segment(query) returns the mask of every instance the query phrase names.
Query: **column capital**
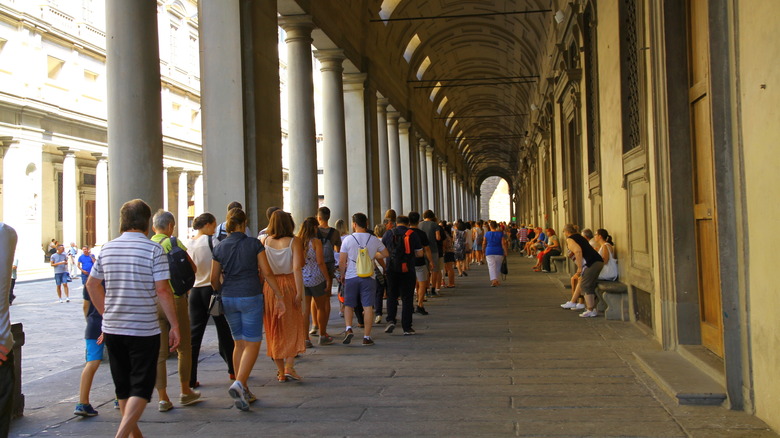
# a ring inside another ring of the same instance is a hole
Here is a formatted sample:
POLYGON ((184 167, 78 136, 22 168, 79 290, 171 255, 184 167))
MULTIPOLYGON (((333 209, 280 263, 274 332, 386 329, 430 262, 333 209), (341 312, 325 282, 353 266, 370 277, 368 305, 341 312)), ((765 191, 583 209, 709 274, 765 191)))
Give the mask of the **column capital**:
POLYGON ((398 125, 400 116, 400 112, 396 111, 389 111, 387 112, 388 124, 398 125))
POLYGON ((98 161, 98 162, 107 160, 107 156, 101 152, 94 152, 90 154, 98 161))
POLYGON ((62 152, 64 156, 75 156, 75 150, 72 149, 68 147, 57 147, 58 150, 62 152))
POLYGON ((286 43, 297 42, 308 42, 310 45, 313 41, 311 33, 315 26, 310 15, 292 15, 288 16, 280 16, 278 19, 278 24, 287 34, 285 41, 286 43))
POLYGON ((342 75, 342 78, 345 86, 349 85, 358 84, 362 86, 364 85, 367 78, 367 73, 346 73, 342 75))
POLYGON ((341 73, 343 73, 343 61, 346 57, 344 53, 343 49, 321 49, 313 52, 315 58, 319 60, 321 64, 320 72, 331 71, 341 73))
POLYGON ((402 118, 400 119, 399 120, 399 129, 403 129, 407 130, 411 128, 411 122, 406 121, 406 120, 402 118))
POLYGON ((378 110, 385 112, 387 111, 387 107, 389 104, 389 99, 382 97, 381 97, 377 99, 377 106, 378 110))

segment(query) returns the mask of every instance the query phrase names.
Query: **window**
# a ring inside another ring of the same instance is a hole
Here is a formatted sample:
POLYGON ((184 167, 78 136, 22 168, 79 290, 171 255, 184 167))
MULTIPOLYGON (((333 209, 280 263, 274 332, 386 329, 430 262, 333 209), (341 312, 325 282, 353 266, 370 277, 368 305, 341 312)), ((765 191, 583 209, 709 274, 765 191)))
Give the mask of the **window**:
POLYGON ((456 126, 458 125, 459 121, 457 120, 455 120, 450 128, 450 129, 449 133, 451 134, 453 133, 456 126))
POLYGON ((421 41, 418 35, 416 33, 410 40, 406 48, 403 57, 409 64, 413 55, 418 46, 420 45, 421 41))
POLYGON ((424 74, 431 64, 431 62, 430 58, 426 56, 427 57, 423 60, 418 69, 416 76, 418 80, 422 80, 422 78, 424 74))
POLYGON ((433 102, 441 87, 441 83, 439 82, 437 82, 430 95, 430 101, 433 102))
MULTIPOLYGON (((379 15, 382 20, 388 20, 400 2, 402 0, 384 0, 381 5, 380 12, 379 10, 379 15)), ((387 24, 387 22, 384 23, 387 24)))
POLYGON ((448 101, 448 97, 444 96, 441 101, 437 109, 437 113, 440 115, 444 107, 448 101))
POLYGON ((455 114, 454 111, 449 114, 447 120, 446 118, 445 126, 449 127, 450 124, 455 114))
POLYGON ((59 76, 64 65, 64 61, 51 56, 47 56, 47 73, 49 79, 56 80, 59 76))
POLYGON ((94 12, 94 0, 82 0, 82 20, 86 23, 90 24, 94 24, 95 13, 94 12))
POLYGON ((198 72, 199 68, 198 62, 199 60, 199 48, 197 36, 190 34, 189 41, 189 56, 188 54, 189 62, 189 72, 198 72))
POLYGON ((88 70, 84 70, 84 76, 85 82, 89 83, 87 84, 92 84, 96 83, 98 78, 98 74, 94 72, 92 72, 88 70))
POLYGON ((93 187, 96 186, 96 174, 84 173, 83 176, 83 180, 82 184, 85 186, 89 186, 93 187))
POLYGON ((178 27, 172 24, 169 28, 169 61, 175 65, 178 64, 179 55, 178 50, 178 27))

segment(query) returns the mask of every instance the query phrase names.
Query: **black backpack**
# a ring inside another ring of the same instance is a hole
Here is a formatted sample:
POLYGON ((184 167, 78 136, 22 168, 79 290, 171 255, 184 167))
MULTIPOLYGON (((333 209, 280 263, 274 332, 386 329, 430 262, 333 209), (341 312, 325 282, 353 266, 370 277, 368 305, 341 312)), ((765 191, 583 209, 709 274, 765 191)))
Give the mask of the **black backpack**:
POLYGON ((170 282, 174 293, 177 297, 183 295, 192 288, 195 282, 195 273, 189 260, 186 251, 179 247, 175 237, 170 237, 172 248, 167 254, 170 276, 170 282))
POLYGON ((335 255, 334 246, 331 239, 332 234, 336 231, 334 228, 329 228, 326 235, 323 236, 323 232, 321 228, 318 228, 318 236, 322 243, 323 247, 323 257, 326 264, 335 262, 335 255))
POLYGON ((414 272, 415 262, 415 256, 414 251, 411 247, 411 237, 414 233, 414 229, 409 229, 404 233, 397 232, 397 229, 393 229, 392 248, 388 248, 390 254, 388 267, 391 272, 400 273, 414 272))

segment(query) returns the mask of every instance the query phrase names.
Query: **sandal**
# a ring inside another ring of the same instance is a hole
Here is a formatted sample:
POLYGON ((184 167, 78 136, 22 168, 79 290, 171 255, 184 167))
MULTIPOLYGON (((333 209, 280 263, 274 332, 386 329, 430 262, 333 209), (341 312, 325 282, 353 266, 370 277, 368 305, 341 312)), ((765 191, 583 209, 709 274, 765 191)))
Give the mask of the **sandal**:
POLYGON ((298 375, 294 368, 290 367, 292 368, 287 368, 285 371, 285 377, 291 379, 295 380, 297 381, 302 380, 302 376, 298 375))
POLYGON ((277 379, 279 383, 283 383, 287 381, 287 376, 280 371, 277 371, 277 379))

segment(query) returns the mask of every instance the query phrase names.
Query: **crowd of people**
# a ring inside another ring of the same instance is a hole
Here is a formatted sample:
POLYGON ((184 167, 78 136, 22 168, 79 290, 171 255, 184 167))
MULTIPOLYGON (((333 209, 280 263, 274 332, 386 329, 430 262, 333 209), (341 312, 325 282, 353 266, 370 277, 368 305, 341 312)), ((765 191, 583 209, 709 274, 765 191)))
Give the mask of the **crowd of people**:
MULTIPOLYGON (((230 384, 227 391, 237 409, 248 410, 257 397, 251 391, 248 381, 265 338, 267 355, 275 363, 279 383, 304 379, 295 369, 296 358, 311 347, 336 343, 328 330, 332 294, 337 294, 344 325, 342 344, 351 344, 358 330, 362 332, 361 346, 373 346, 372 326, 385 320, 384 333, 393 333, 399 324, 404 336, 414 336, 413 314, 428 315, 424 301, 441 295, 443 289, 455 287, 456 277, 467 277, 472 264, 489 264, 491 286, 499 286, 499 268, 509 249, 507 225, 494 222, 440 221, 432 210, 401 215, 389 209, 382 224, 371 227, 365 214, 356 212, 348 223, 342 220, 330 227, 330 209, 323 207, 297 227, 290 214, 275 206, 266 211, 268 226, 255 238, 247 234, 248 216, 239 202, 228 204, 225 222, 218 224, 215 215, 205 212, 193 220, 194 236, 183 243, 173 236, 176 224, 173 214, 162 209, 154 214, 142 199, 125 202, 120 211, 121 236, 105 244, 96 260, 85 247, 76 263, 84 282, 87 361, 84 368, 75 414, 88 417, 99 414, 88 401, 91 384, 106 347, 122 419, 116 436, 140 435, 137 422, 156 389, 159 411, 166 412, 175 407, 168 393, 166 362, 170 353, 177 352, 179 404, 185 407, 199 402, 198 359, 209 317, 214 321, 220 354, 226 365, 230 384), (154 236, 147 239, 150 221, 154 236)), ((58 244, 51 258, 59 293, 61 285, 68 301, 67 283, 70 279, 64 247, 58 244)))

